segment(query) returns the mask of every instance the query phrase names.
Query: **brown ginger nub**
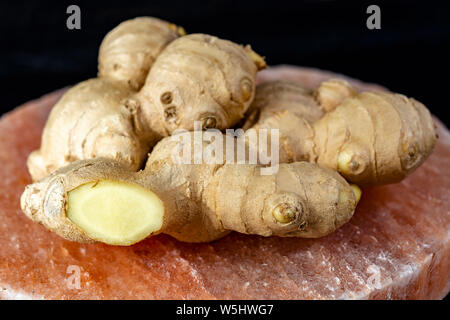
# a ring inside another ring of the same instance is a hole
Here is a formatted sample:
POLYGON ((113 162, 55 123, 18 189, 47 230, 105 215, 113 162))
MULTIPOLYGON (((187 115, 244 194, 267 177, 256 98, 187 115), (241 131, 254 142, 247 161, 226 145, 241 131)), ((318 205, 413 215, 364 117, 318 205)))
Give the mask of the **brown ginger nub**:
POLYGON ((270 175, 261 175, 261 166, 228 163, 214 164, 184 164, 176 162, 174 156, 184 145, 173 136, 161 140, 154 149, 144 170, 134 173, 121 163, 105 158, 100 158, 78 161, 59 169, 43 180, 27 186, 21 198, 21 207, 27 216, 68 240, 83 242, 98 241, 115 245, 131 245, 153 234, 166 233, 182 241, 201 242, 216 240, 231 231, 265 236, 320 237, 331 233, 350 219, 356 207, 358 193, 336 172, 305 162, 281 164, 277 173, 270 175))
POLYGON ((345 99, 353 97, 357 94, 357 90, 351 85, 346 81, 338 79, 332 79, 322 82, 315 92, 314 95, 317 100, 319 106, 325 113, 333 110, 345 100, 345 99))
POLYGON ((423 163, 433 150, 436 139, 436 135, 432 118, 426 107, 418 101, 398 94, 378 92, 362 92, 352 97, 353 89, 345 90, 349 95, 342 93, 342 86, 333 80, 333 84, 323 83, 315 93, 311 94, 300 88, 296 91, 291 88, 296 84, 282 82, 266 83, 258 86, 254 103, 250 108, 258 117, 252 117, 244 126, 260 129, 279 129, 280 145, 279 155, 280 162, 309 161, 336 170, 348 180, 359 185, 375 185, 399 182, 423 163), (312 101, 313 96, 326 103, 327 107, 321 109, 332 109, 323 116, 317 115, 321 107, 312 101), (278 97, 272 93, 273 89, 282 86, 286 89, 278 90, 278 97), (340 102, 339 106, 331 108, 333 98, 340 102), (290 106, 284 100, 299 101, 290 106), (337 87, 338 93, 334 94, 329 92, 337 87), (286 97, 280 97, 287 91, 286 97), (291 97, 294 91, 296 97, 291 97))
POLYGON ((71 88, 53 108, 45 127, 40 148, 30 155, 27 164, 33 180, 40 179, 57 169, 76 160, 104 157, 122 162, 132 170, 137 170, 142 167, 152 146, 163 137, 168 136, 178 129, 193 130, 195 121, 199 121, 205 129, 211 128, 224 129, 231 127, 241 119, 253 100, 257 72, 263 60, 249 48, 208 35, 194 34, 177 38, 181 31, 172 24, 153 18, 137 18, 123 23, 106 36, 100 51, 99 62, 99 77, 85 81, 71 88))

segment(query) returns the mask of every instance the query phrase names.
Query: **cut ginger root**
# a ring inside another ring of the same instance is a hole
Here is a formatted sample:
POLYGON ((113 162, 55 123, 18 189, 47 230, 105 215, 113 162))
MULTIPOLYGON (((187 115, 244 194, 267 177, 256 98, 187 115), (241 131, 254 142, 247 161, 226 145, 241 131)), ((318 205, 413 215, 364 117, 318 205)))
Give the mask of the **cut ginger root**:
POLYGON ((247 165, 230 163, 214 164, 180 164, 174 162, 173 153, 183 145, 181 140, 168 137, 159 142, 151 153, 144 171, 134 172, 120 162, 105 158, 99 158, 77 161, 56 171, 44 179, 26 187, 21 199, 21 207, 27 216, 68 240, 83 242, 102 242, 115 245, 130 245, 152 235, 164 233, 186 242, 209 242, 220 238, 232 231, 243 233, 270 236, 318 238, 333 232, 351 218, 355 210, 359 196, 357 187, 349 185, 337 172, 305 162, 281 164, 275 174, 261 175, 261 165, 247 165))
POLYGON ((109 180, 102 180, 84 184, 68 192, 68 203, 67 215, 68 219, 85 231, 88 236, 94 240, 115 245, 130 245, 138 242, 142 240, 152 233, 157 231, 161 228, 163 219, 164 209, 162 202, 154 193, 140 186, 128 183, 109 180))

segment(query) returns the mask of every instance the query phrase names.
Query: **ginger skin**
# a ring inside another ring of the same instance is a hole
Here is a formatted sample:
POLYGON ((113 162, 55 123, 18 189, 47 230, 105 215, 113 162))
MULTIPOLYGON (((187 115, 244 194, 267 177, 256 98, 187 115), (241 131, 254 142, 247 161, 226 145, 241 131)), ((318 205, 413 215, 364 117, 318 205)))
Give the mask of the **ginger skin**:
POLYGON ((296 84, 283 81, 264 83, 257 88, 255 100, 250 109, 249 117, 244 127, 257 129, 266 128, 278 128, 280 137, 280 162, 308 161, 337 171, 350 182, 360 185, 377 185, 399 182, 423 163, 433 150, 436 139, 434 124, 428 109, 420 102, 402 95, 384 92, 363 92, 358 94, 349 84, 341 80, 333 80, 322 83, 314 93, 301 88, 296 84))
POLYGON ((140 89, 144 83, 147 75, 157 57, 168 44, 179 37, 186 34, 183 28, 159 19, 151 17, 140 17, 133 19, 124 21, 106 35, 100 46, 98 61, 98 74, 99 78, 109 78, 127 82, 131 89, 136 91, 140 89))
POLYGON ((40 150, 35 151, 29 156, 27 164, 33 180, 39 180, 55 170, 76 160, 104 157, 120 161, 134 171, 142 167, 151 148, 161 139, 178 129, 194 130, 194 121, 201 121, 204 128, 216 128, 221 130, 231 127, 241 119, 253 100, 257 70, 265 66, 263 59, 249 48, 208 35, 196 34, 178 37, 182 31, 172 24, 153 18, 137 18, 123 23, 106 36, 101 46, 99 60, 99 77, 85 81, 71 88, 53 108, 43 132, 40 150))
POLYGON ((351 85, 347 82, 342 80, 336 79, 330 79, 330 80, 322 82, 317 90, 314 91, 313 95, 319 106, 325 113, 333 110, 339 105, 346 99, 357 95, 357 90, 351 85))
POLYGON ((172 154, 181 147, 181 141, 168 137, 157 143, 143 171, 133 172, 121 163, 110 159, 100 158, 78 161, 56 171, 41 181, 27 186, 21 198, 21 206, 26 215, 68 240, 83 242, 102 242, 115 245, 130 245, 154 234, 165 233, 185 242, 202 242, 215 240, 232 231, 265 236, 302 237, 312 238, 327 235, 338 228, 352 217, 359 195, 357 186, 350 186, 338 173, 306 162, 286 164, 281 164, 277 173, 273 175, 260 175, 260 165, 216 164, 178 164, 173 162, 172 154))

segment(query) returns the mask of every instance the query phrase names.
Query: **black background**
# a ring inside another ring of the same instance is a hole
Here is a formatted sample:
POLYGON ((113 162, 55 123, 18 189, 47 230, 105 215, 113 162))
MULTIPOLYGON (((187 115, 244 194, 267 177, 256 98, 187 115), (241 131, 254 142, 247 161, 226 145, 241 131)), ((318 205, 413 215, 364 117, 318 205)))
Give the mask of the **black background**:
POLYGON ((181 25, 190 33, 200 32, 212 34, 241 43, 250 43, 256 51, 267 57, 267 62, 272 65, 284 63, 322 68, 342 73, 367 81, 379 83, 394 91, 415 97, 424 103, 449 126, 446 114, 448 96, 450 89, 448 82, 450 66, 450 6, 444 1, 324 1, 301 0, 293 1, 201 1, 197 0, 145 1, 21 1, 2 1, 0 12, 0 57, 1 105, 2 111, 7 111, 30 99, 36 98, 50 91, 96 76, 98 46, 105 34, 123 20, 137 16, 148 15, 159 17, 181 25), (72 3, 81 7, 81 30, 67 30, 66 25, 66 9, 72 3), (366 26, 367 8, 372 3, 381 7, 381 30, 368 30, 366 26))
POLYGON ((236 1, 232 0, 210 1, 189 0, 143 1, 23 1, 1 1, 0 8, 0 74, 1 94, 0 113, 8 111, 20 104, 56 89, 96 76, 98 47, 105 34, 120 22, 133 17, 146 15, 155 16, 182 25, 190 33, 203 32, 245 44, 250 43, 257 52, 267 57, 267 62, 271 65, 284 63, 327 69, 367 81, 382 84, 390 89, 416 98, 426 104, 428 108, 449 126, 446 114, 450 92, 449 78, 450 64, 450 6, 447 1, 336 1, 328 0, 316 1, 308 0, 286 1, 236 1), (67 30, 66 25, 66 7, 75 3, 81 7, 81 30, 67 30), (381 7, 381 30, 370 30, 366 28, 367 6, 375 3, 381 7))

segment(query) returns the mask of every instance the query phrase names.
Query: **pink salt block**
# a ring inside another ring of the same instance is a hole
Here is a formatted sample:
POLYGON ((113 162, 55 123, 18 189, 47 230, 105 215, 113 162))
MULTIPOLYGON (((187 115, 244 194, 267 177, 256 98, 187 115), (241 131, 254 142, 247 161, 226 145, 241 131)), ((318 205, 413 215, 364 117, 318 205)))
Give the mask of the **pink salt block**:
MULTIPOLYGON (((87 245, 66 241, 26 218, 19 208, 19 198, 26 184, 31 183, 25 164, 28 154, 39 146, 41 134, 48 112, 64 91, 57 91, 35 101, 30 102, 2 117, 0 124, 0 298, 65 299, 320 299, 442 299, 450 290, 450 133, 440 122, 436 121, 440 138, 432 155, 419 169, 401 183, 366 190, 352 220, 334 233, 321 239, 266 238, 234 233, 218 241, 207 244, 185 244, 165 235, 155 236, 131 247, 117 247, 100 244, 87 245)), ((260 75, 260 81, 283 78, 299 82, 313 88, 322 80, 337 75, 309 69, 283 66, 263 71, 260 75)), ((379 90, 383 88, 357 82, 360 88, 379 90)))

